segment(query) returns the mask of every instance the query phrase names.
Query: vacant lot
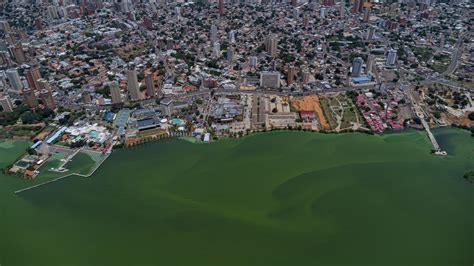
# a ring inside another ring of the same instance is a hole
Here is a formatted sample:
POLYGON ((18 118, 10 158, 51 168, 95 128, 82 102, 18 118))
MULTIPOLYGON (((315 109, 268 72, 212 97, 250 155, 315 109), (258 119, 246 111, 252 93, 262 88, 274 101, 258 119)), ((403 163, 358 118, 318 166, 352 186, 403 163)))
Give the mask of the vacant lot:
POLYGON ((318 120, 320 124, 323 129, 329 129, 330 126, 326 119, 324 115, 323 109, 322 109, 319 97, 316 95, 311 95, 309 96, 305 96, 301 98, 293 99, 291 102, 292 106, 298 111, 308 111, 315 112, 317 116, 318 120))

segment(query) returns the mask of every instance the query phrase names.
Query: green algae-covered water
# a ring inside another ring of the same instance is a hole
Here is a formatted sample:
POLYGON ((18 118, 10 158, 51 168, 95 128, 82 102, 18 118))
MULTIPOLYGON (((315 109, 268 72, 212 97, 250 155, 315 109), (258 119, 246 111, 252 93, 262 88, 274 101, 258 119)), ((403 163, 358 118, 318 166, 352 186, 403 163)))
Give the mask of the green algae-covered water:
MULTIPOLYGON (((451 155, 444 157, 430 155, 430 145, 423 131, 377 136, 358 134, 327 135, 299 132, 277 132, 248 136, 241 140, 223 140, 208 145, 191 143, 181 140, 167 140, 130 149, 114 151, 111 156, 91 178, 70 177, 54 183, 18 194, 12 191, 32 184, 16 177, 0 175, 0 266, 19 265, 472 265, 474 250, 473 230, 474 226, 474 187, 462 178, 463 173, 474 169, 474 140, 467 132, 455 129, 441 129, 434 132, 451 155)), ((29 143, 0 142, 0 163, 2 167, 13 160, 29 143)))

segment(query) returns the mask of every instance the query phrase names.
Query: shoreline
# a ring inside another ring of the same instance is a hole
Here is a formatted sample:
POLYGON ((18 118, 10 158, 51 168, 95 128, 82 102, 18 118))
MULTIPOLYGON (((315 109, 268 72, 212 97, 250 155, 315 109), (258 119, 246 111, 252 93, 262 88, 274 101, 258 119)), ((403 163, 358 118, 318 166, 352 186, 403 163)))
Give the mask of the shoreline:
MULTIPOLYGON (((415 133, 423 133, 423 130, 418 129, 414 128, 409 128, 399 131, 391 131, 387 133, 381 134, 371 134, 365 131, 355 131, 333 132, 321 132, 308 130, 288 129, 281 129, 265 130, 252 132, 241 137, 228 137, 220 138, 216 140, 212 140, 211 142, 226 141, 240 140, 247 137, 258 136, 262 136, 267 135, 264 133, 285 133, 290 134, 294 131, 302 133, 320 133, 317 135, 338 135, 354 133, 362 133, 366 135, 370 135, 382 137, 387 136, 391 136, 415 133)), ((71 176, 90 177, 95 173, 110 156, 112 153, 107 154, 105 159, 100 162, 92 171, 87 174, 75 173, 67 173, 64 175, 36 184, 23 188, 16 189, 13 194, 16 194, 32 189, 46 185, 66 178, 71 176)), ((198 140, 192 141, 191 137, 177 137, 175 138, 165 138, 163 139, 171 140, 175 139, 183 141, 190 144, 204 144, 198 140)), ((466 131, 461 128, 449 126, 447 127, 440 127, 433 129, 436 131, 441 129, 458 130, 462 132, 466 131)), ((124 148, 127 149, 141 146, 143 145, 133 145, 135 146, 119 148, 118 147, 117 151, 124 148)), ((140 144, 151 143, 158 143, 158 141, 148 141, 140 144)), ((5 140, 12 140, 10 139, 2 139, 5 140)), ((428 138, 427 141, 428 144, 428 138)))
MULTIPOLYGON (((382 133, 375 133, 371 131, 359 130, 352 130, 350 129, 337 132, 333 131, 319 131, 304 129, 293 128, 291 129, 286 128, 265 130, 251 131, 239 137, 223 136, 216 139, 211 139, 210 143, 222 140, 237 140, 254 135, 267 133, 274 132, 303 132, 319 134, 324 135, 337 135, 357 133, 366 134, 364 135, 381 136, 403 134, 413 132, 422 132, 425 130, 422 128, 418 128, 410 127, 402 130, 392 131, 386 131, 382 133)), ((147 141, 142 143, 131 146, 125 146, 115 149, 127 149, 143 145, 144 144, 157 142, 162 140, 177 139, 181 139, 184 137, 178 136, 175 137, 161 138, 154 140, 147 141)), ((459 130, 471 132, 469 129, 460 127, 452 126, 444 126, 442 127, 431 128, 436 131, 436 130, 446 128, 459 129, 459 130)), ((187 140, 183 140, 192 144, 204 144, 201 142, 194 142, 187 140)), ((189 136, 186 138, 195 138, 189 136)))

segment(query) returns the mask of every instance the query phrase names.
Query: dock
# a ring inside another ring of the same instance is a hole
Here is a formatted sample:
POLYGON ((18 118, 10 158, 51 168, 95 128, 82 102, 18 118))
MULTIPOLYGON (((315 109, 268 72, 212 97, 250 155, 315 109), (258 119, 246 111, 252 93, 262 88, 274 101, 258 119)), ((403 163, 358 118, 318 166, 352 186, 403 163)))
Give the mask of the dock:
POLYGON ((425 119, 423 114, 420 109, 415 109, 415 112, 421 121, 422 124, 426 132, 433 147, 434 153, 434 154, 443 156, 447 155, 447 152, 442 150, 435 137, 431 131, 429 125, 425 119))

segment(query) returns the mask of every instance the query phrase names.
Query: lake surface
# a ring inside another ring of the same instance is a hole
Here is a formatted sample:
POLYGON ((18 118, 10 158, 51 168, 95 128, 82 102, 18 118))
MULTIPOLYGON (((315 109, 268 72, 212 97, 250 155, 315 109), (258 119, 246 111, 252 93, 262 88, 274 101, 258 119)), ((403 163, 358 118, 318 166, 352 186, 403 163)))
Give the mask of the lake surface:
MULTIPOLYGON (((221 140, 211 144, 194 144, 181 140, 167 140, 113 152, 111 156, 91 178, 72 177, 19 194, 13 194, 14 190, 28 186, 32 182, 0 174, 0 265, 246 265, 472 265, 474 258, 474 187, 462 178, 463 173, 474 169, 474 140, 467 131, 447 128, 433 131, 450 155, 445 157, 430 155, 431 147, 425 133, 416 131, 379 136, 360 134, 329 135, 301 132, 275 132, 251 135, 240 140, 221 140)), ((29 144, 24 142, 0 143, 0 162, 1 168, 15 159, 29 144)))

